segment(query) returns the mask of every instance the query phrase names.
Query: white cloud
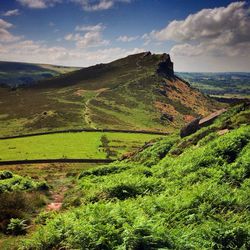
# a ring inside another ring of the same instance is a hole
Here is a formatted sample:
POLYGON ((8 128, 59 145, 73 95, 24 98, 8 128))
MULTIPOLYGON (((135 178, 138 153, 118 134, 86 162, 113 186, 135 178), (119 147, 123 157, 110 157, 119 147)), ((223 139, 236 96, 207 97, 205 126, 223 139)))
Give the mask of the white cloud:
POLYGON ((4 13, 3 16, 9 17, 10 16, 15 16, 20 15, 20 13, 18 9, 12 9, 14 10, 9 10, 4 13))
POLYGON ((82 6, 83 10, 88 11, 96 11, 107 10, 111 8, 117 3, 119 2, 124 3, 130 3, 131 0, 99 0, 95 1, 91 0, 70 0, 73 2, 80 4, 82 6))
POLYGON ((142 39, 144 40, 144 44, 142 45, 146 46, 150 44, 148 43, 150 43, 152 39, 150 35, 150 34, 145 33, 145 34, 142 35, 141 38, 142 39))
POLYGON ((69 34, 65 36, 65 40, 70 41, 75 41, 78 48, 85 48, 92 47, 105 46, 109 44, 109 41, 103 39, 101 34, 100 32, 92 31, 94 32, 90 31, 92 32, 88 32, 83 35, 79 34, 80 33, 73 34, 69 34))
POLYGON ((0 42, 11 42, 16 41, 20 39, 20 37, 12 35, 10 32, 4 29, 0 29, 0 42))
MULTIPOLYGON (((88 11, 96 11, 107 10, 113 7, 117 3, 129 3, 132 1, 130 0, 67 0, 66 2, 68 1, 76 3, 81 5, 83 10, 88 11)), ((55 4, 63 2, 63 0, 15 0, 24 6, 29 7, 27 8, 42 9, 50 7, 53 7, 55 4)))
POLYGON ((94 32, 101 31, 106 28, 100 23, 96 25, 92 25, 86 26, 87 25, 78 26, 80 25, 76 26, 75 30, 78 31, 84 31, 82 32, 87 31, 92 31, 94 32))
POLYGON ((171 49, 171 53, 181 56, 197 56, 201 55, 224 56, 236 56, 237 53, 240 56, 247 53, 250 53, 249 49, 250 45, 250 18, 248 9, 245 2, 234 2, 225 7, 210 9, 204 9, 194 14, 190 15, 185 19, 179 21, 175 20, 169 23, 164 29, 157 31, 153 31, 148 35, 152 40, 163 41, 172 40, 181 43, 176 45, 171 49))
POLYGON ((0 19, 0 29, 7 29, 13 26, 11 23, 7 22, 2 19, 0 19))
POLYGON ((31 8, 38 9, 42 9, 50 7, 53 7, 56 3, 60 3, 62 1, 60 0, 17 0, 18 2, 24 6, 31 8))
POLYGON ((48 63, 60 65, 71 66, 79 66, 84 67, 93 65, 99 63, 105 63, 128 55, 145 51, 145 49, 141 49, 137 48, 131 50, 129 49, 117 48, 119 47, 113 48, 100 49, 93 51, 83 50, 79 48, 70 49, 60 46, 54 46, 50 47, 45 44, 41 42, 35 42, 31 40, 25 40, 14 43, 2 45, 0 43, 0 57, 2 60, 15 61, 22 61, 34 63, 48 63))
POLYGON ((11 23, 7 22, 2 19, 0 19, 0 42, 4 42, 4 43, 8 42, 12 42, 16 41, 20 39, 21 38, 12 34, 7 30, 12 27, 14 26, 11 23))
POLYGON ((130 42, 138 39, 140 37, 138 36, 128 36, 124 35, 126 36, 120 36, 115 40, 122 42, 130 42))
POLYGON ((110 43, 108 42, 110 41, 103 39, 102 35, 102 31, 103 31, 105 27, 101 24, 96 24, 98 25, 88 26, 76 26, 75 30, 80 31, 87 31, 87 32, 83 34, 79 33, 72 33, 68 34, 63 38, 67 41, 74 41, 76 44, 77 48, 86 48, 91 47, 106 46, 110 43))
POLYGON ((218 38, 220 36, 230 31, 232 35, 239 35, 237 34, 245 35, 246 31, 250 28, 248 12, 248 10, 244 8, 245 2, 236 2, 224 7, 217 8, 211 9, 204 9, 194 14, 190 15, 184 20, 179 21, 175 20, 171 22, 163 29, 159 31, 154 31, 150 34, 158 40, 162 41, 167 40, 181 41, 181 42, 185 41, 202 40, 218 38))

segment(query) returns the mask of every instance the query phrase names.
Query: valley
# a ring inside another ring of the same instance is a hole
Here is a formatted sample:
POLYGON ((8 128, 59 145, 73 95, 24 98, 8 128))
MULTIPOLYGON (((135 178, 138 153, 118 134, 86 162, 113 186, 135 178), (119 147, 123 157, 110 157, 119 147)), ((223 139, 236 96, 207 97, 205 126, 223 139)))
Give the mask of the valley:
POLYGON ((198 89, 204 93, 216 97, 222 97, 230 99, 235 98, 240 98, 238 99, 246 98, 250 99, 250 83, 249 79, 250 77, 250 73, 246 72, 225 72, 215 73, 211 72, 209 73, 203 73, 179 72, 176 74, 191 83, 190 84, 194 87, 198 89))

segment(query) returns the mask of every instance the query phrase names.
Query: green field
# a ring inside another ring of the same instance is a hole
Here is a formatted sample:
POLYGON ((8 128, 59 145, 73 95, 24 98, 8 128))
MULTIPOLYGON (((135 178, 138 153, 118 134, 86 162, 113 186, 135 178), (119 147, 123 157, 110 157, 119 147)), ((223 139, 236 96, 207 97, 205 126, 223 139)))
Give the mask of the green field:
POLYGON ((11 139, 3 140, 0 141, 0 158, 2 161, 15 160, 24 160, 47 159, 108 159, 106 158, 116 159, 120 157, 123 153, 135 150, 144 145, 145 142, 161 137, 160 135, 155 135, 138 133, 106 132, 80 132, 76 133, 63 133, 42 135, 11 139))
POLYGON ((215 73, 209 72, 178 72, 177 75, 189 82, 192 86, 198 89, 202 92, 211 96, 223 97, 230 98, 250 98, 250 72, 222 72, 218 73, 214 72, 215 73))

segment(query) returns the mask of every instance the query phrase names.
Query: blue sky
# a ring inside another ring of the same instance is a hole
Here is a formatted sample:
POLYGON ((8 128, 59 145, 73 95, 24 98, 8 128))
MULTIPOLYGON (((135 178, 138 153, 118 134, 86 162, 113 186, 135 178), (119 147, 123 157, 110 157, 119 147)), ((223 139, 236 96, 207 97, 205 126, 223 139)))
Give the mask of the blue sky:
POLYGON ((75 66, 87 66, 102 62, 107 62, 130 54, 149 50, 155 53, 170 53, 176 71, 250 71, 250 19, 249 2, 244 1, 206 0, 208 1, 178 0, 171 1, 163 0, 2 0, 0 6, 0 60, 33 62, 75 66))

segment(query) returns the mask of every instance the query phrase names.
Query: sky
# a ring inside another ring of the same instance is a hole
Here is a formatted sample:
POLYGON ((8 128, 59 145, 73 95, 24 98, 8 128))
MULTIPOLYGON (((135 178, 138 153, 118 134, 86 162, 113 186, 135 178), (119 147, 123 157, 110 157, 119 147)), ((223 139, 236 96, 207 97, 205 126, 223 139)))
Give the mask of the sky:
POLYGON ((99 63, 105 63, 132 54, 147 51, 154 53, 169 53, 174 64, 175 71, 203 72, 237 71, 244 72, 250 72, 250 1, 201 0, 79 0, 0 0, 0 60, 7 61, 15 61, 85 67, 99 63))

